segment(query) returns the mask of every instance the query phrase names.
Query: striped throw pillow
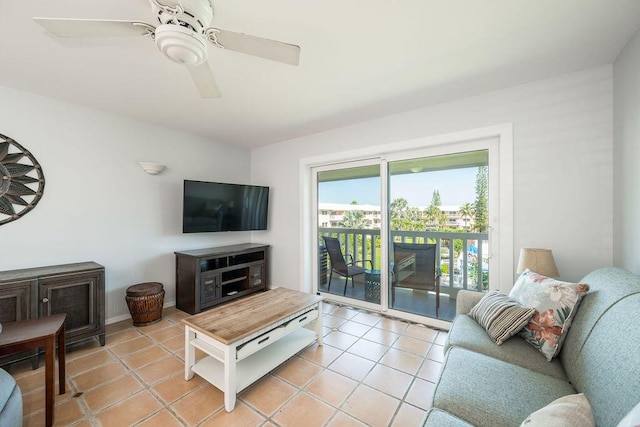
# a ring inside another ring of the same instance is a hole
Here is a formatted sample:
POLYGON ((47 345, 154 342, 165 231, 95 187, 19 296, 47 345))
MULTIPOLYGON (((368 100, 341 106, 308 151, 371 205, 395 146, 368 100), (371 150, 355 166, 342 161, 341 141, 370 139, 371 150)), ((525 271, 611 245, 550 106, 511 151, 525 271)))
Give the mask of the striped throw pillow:
POLYGON ((500 345, 509 338, 519 332, 529 321, 535 312, 535 309, 524 307, 504 294, 497 291, 491 291, 484 296, 473 308, 469 314, 474 319, 484 328, 497 345, 500 345))

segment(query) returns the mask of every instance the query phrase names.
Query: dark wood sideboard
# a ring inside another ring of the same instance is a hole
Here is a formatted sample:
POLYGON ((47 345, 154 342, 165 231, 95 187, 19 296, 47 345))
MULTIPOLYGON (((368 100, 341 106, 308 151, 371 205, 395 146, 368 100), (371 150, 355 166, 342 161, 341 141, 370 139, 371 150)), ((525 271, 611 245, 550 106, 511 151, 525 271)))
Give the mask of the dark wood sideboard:
POLYGON ((246 243, 242 244, 176 252, 176 308, 191 314, 195 314, 218 305, 255 292, 268 290, 267 275, 267 253, 268 245, 246 243))
MULTIPOLYGON (((94 262, 77 263, 15 270, 0 272, 0 323, 37 318, 59 313, 66 313, 65 330, 65 340, 67 345, 92 337, 97 337, 101 345, 105 346, 105 267, 94 262)), ((33 355, 33 353, 7 356, 0 358, 0 366, 33 355)), ((37 368, 37 358, 33 357, 33 366, 37 368)))

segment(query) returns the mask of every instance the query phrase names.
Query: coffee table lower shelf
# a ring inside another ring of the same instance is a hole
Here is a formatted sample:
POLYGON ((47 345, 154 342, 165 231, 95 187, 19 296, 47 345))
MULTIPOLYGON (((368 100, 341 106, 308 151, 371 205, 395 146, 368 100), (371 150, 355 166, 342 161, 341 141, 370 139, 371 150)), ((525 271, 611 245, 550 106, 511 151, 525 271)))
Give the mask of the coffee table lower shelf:
MULTIPOLYGON (((315 332, 308 329, 302 328, 281 338, 272 344, 236 363, 236 389, 234 393, 238 393, 309 345, 315 341, 317 337, 315 332)), ((224 363, 211 356, 207 356, 196 363, 191 369, 197 374, 219 389, 234 394, 233 390, 225 390, 225 370, 224 363)))

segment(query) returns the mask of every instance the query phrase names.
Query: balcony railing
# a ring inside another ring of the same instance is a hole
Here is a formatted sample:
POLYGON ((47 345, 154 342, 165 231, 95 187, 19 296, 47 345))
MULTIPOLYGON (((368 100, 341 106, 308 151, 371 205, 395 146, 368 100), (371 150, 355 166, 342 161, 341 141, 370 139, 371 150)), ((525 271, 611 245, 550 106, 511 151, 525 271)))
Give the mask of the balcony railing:
MULTIPOLYGON (((415 243, 433 243, 437 245, 436 265, 439 265, 442 273, 441 282, 441 288, 443 292, 448 293, 454 297, 458 289, 481 290, 486 290, 488 286, 488 233, 424 231, 394 231, 390 233, 392 240, 396 242, 415 243)), ((319 244, 322 245, 322 235, 330 236, 338 238, 345 254, 351 254, 355 260, 372 260, 375 269, 381 270, 381 260, 380 230, 372 229, 319 228, 319 244)))

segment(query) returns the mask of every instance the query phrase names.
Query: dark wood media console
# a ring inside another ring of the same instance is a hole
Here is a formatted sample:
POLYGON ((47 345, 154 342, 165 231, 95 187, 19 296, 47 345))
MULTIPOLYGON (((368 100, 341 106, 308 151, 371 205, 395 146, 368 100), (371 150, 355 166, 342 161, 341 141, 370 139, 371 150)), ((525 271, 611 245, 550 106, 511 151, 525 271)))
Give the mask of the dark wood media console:
POLYGON ((268 290, 267 277, 267 253, 268 245, 256 244, 239 244, 234 245, 195 250, 175 252, 176 258, 176 307, 183 311, 194 314, 232 300, 256 292, 268 290))
MULTIPOLYGON (((0 322, 11 322, 44 317, 66 312, 65 331, 65 340, 68 345, 93 337, 97 337, 101 345, 105 346, 105 267, 94 262, 77 263, 24 269, 0 272, 0 322)), ((29 356, 29 353, 0 357, 0 366, 29 356)), ((34 369, 38 367, 38 357, 33 357, 32 362, 34 369)))

